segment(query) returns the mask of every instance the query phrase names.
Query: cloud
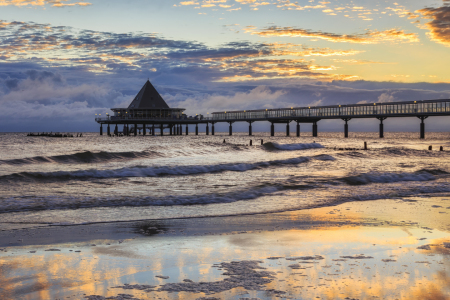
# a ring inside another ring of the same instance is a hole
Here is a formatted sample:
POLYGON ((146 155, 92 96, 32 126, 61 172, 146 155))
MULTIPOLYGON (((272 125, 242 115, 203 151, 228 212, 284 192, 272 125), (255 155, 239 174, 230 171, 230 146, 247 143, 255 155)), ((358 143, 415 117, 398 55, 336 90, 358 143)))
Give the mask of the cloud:
POLYGON ((300 45, 285 43, 267 43, 233 42, 210 48, 199 42, 166 39, 156 34, 134 33, 121 34, 83 30, 77 30, 73 28, 26 22, 4 22, 0 23, 0 56, 6 57, 6 62, 33 62, 50 67, 80 67, 97 74, 106 73, 142 72, 146 74, 151 72, 167 74, 193 72, 208 74, 207 81, 233 81, 256 80, 272 78, 318 78, 331 80, 336 79, 353 79, 352 74, 329 74, 330 69, 336 72, 336 68, 326 66, 307 58, 314 56, 321 57, 357 55, 362 51, 304 47, 300 45))
POLYGON ((69 0, 0 0, 0 6, 17 6, 21 7, 26 6, 41 6, 50 5, 54 7, 79 6, 88 6, 93 4, 86 2, 82 1, 78 2, 69 2, 69 0))
MULTIPOLYGON (((434 41, 438 43, 442 44, 446 46, 450 46, 450 6, 444 6, 436 8, 426 8, 416 11, 421 14, 427 19, 431 19, 433 20, 425 24, 425 26, 429 31, 428 36, 434 41)), ((444 3, 450 4, 448 1, 444 3)))
POLYGON ((333 42, 340 42, 366 44, 375 44, 387 41, 396 42, 418 42, 419 40, 416 33, 405 33, 403 30, 391 29, 383 31, 369 30, 362 34, 353 34, 349 35, 345 34, 337 34, 291 27, 282 27, 273 26, 260 30, 256 30, 252 28, 243 29, 252 34, 267 37, 304 37, 317 39, 321 39, 333 42))

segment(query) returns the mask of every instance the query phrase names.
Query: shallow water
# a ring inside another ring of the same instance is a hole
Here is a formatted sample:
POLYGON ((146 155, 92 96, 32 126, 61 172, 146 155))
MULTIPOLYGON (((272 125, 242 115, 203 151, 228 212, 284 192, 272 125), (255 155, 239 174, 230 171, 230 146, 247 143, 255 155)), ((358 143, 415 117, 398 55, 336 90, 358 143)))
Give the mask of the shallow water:
POLYGON ((1 230, 48 225, 139 220, 250 214, 296 210, 357 200, 370 200, 407 197, 421 195, 449 194, 450 151, 438 151, 440 145, 447 150, 450 145, 448 133, 427 133, 427 140, 418 139, 417 133, 387 133, 384 139, 377 138, 377 133, 354 134, 350 139, 342 139, 342 133, 320 133, 320 137, 303 136, 299 138, 281 136, 270 137, 265 133, 257 133, 251 137, 244 133, 237 133, 232 136, 217 134, 213 136, 136 136, 115 138, 89 133, 80 138, 27 137, 24 133, 0 134, 0 200, 1 230), (364 141, 368 142, 369 150, 362 150, 364 141), (427 151, 429 145, 433 145, 434 151, 427 151), (357 150, 340 150, 340 148, 354 148, 357 150), (251 138, 254 146, 248 146, 251 138), (262 138, 265 144, 259 145, 262 138))

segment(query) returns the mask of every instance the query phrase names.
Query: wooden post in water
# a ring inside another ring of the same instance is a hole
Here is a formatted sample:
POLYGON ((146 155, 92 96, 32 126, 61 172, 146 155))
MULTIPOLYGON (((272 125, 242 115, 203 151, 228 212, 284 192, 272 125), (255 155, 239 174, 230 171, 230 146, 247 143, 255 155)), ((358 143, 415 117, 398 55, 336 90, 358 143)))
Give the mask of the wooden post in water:
POLYGON ((274 136, 274 132, 275 132, 274 128, 274 124, 275 123, 271 122, 271 136, 274 136))
POLYGON ((211 133, 213 135, 215 135, 215 131, 214 124, 216 123, 212 122, 212 126, 211 133))
POLYGON ((100 135, 103 135, 103 131, 102 124, 100 126, 100 135))
POLYGON ((300 137, 300 124, 297 120, 296 131, 296 136, 299 137, 300 137))
POLYGON ((286 125, 286 136, 290 136, 290 128, 289 121, 286 125))
POLYGON ((209 135, 209 123, 206 123, 206 135, 209 135))
POLYGON ((250 146, 252 146, 252 140, 250 140, 250 146))
POLYGON ((265 144, 263 143, 263 139, 261 139, 261 145, 265 144))
POLYGON ((186 135, 188 135, 188 124, 186 124, 186 129, 185 127, 186 135))
POLYGON ((364 142, 364 150, 367 150, 367 142, 364 142))
POLYGON ((195 129, 195 135, 198 135, 198 124, 197 122, 195 129))

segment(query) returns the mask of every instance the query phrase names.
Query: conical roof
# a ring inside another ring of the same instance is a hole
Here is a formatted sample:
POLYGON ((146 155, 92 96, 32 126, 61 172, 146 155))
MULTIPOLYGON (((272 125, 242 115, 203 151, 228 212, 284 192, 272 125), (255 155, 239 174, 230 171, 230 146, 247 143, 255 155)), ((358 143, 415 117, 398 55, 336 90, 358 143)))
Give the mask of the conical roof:
POLYGON ((148 79, 147 81, 136 96, 127 109, 168 109, 170 108, 153 86, 148 79))

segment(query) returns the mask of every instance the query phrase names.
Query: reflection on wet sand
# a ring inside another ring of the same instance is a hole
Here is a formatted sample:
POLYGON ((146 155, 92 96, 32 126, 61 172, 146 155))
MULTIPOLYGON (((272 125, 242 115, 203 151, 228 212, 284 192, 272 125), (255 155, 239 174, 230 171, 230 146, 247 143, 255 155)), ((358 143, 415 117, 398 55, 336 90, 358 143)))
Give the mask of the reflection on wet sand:
MULTIPOLYGON (((221 282, 231 277, 223 269, 213 266, 222 262, 241 261, 261 261, 257 264, 273 274, 271 281, 259 288, 252 289, 248 286, 239 286, 211 295, 223 299, 251 297, 262 299, 284 298, 289 299, 343 299, 347 297, 361 299, 450 299, 450 252, 445 243, 450 241, 449 231, 432 230, 426 222, 416 222, 408 212, 412 208, 407 204, 395 203, 402 215, 379 214, 381 200, 370 209, 371 202, 340 205, 334 208, 321 208, 308 211, 287 213, 282 216, 267 215, 267 226, 250 224, 247 231, 222 230, 217 233, 209 233, 205 230, 199 235, 198 221, 193 220, 191 225, 195 234, 190 234, 190 228, 182 228, 183 234, 175 234, 177 227, 160 234, 144 235, 122 241, 112 240, 102 240, 92 241, 88 244, 64 244, 48 246, 26 246, 5 248, 0 254, 0 299, 53 299, 57 298, 80 299, 90 295, 115 296, 119 294, 129 294, 141 299, 196 299, 207 295, 180 290, 176 292, 158 291, 164 284, 193 282, 221 282), (135 288, 122 289, 125 284, 149 285, 156 286, 155 290, 146 292, 135 288), (270 218, 286 220, 282 225, 272 225, 270 218), (168 276, 167 280, 154 276, 158 275, 168 276), (59 251, 44 251, 55 247, 59 251)), ((387 200, 383 209, 387 211, 394 205, 387 200)), ((236 277, 244 281, 246 274, 236 277)))

